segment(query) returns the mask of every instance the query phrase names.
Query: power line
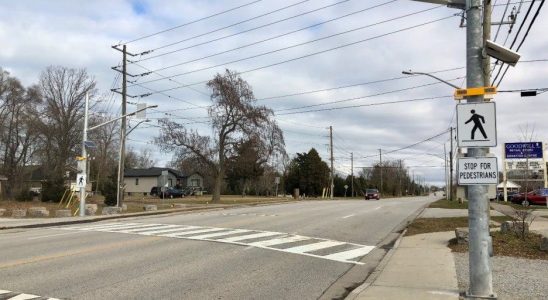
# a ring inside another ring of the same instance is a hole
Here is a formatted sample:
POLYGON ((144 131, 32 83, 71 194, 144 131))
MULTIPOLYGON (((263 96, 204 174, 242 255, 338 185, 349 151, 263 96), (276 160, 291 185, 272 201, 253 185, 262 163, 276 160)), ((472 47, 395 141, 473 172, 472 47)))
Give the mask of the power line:
MULTIPOLYGON (((407 91, 419 88, 430 86, 442 84, 441 82, 437 81, 432 83, 414 86, 406 88, 387 91, 369 95, 357 97, 350 98, 341 100, 325 102, 323 103, 309 105, 297 107, 282 109, 276 110, 276 112, 279 112, 293 110, 315 107, 339 103, 353 101, 373 97, 380 96, 388 94, 401 92, 403 91, 407 91)), ((450 80, 447 81, 452 81, 464 78, 462 77, 458 77, 450 80)))
MULTIPOLYGON (((383 152, 384 155, 388 154, 411 148, 416 146, 418 145, 434 139, 447 133, 450 130, 444 130, 444 131, 440 133, 428 138, 418 142, 399 148, 398 149, 385 152, 383 152)), ((361 157, 363 158, 376 157, 379 155, 370 155, 369 156, 361 157)))
MULTIPOLYGON (((542 7, 545 2, 545 0, 543 0, 537 9, 537 10, 525 33, 525 34, 522 39, 516 50, 516 52, 520 50, 520 49, 527 37, 531 29, 533 24, 535 23, 536 19, 538 16, 542 7)), ((505 70, 501 77, 496 86, 498 87, 502 81, 506 74, 508 70, 510 65, 507 65, 505 70)))
POLYGON ((261 0, 256 0, 251 2, 217 13, 192 21, 179 25, 150 34, 134 39, 124 43, 120 43, 117 45, 127 44, 141 40, 160 34, 179 28, 199 22, 207 19, 227 13, 235 10, 263 1, 261 0))
MULTIPOLYGON (((142 54, 147 54, 157 50, 165 48, 182 43, 183 42, 190 40, 210 34, 221 31, 225 29, 231 28, 256 19, 273 14, 304 3, 311 0, 304 0, 280 8, 254 17, 225 26, 203 33, 192 36, 181 40, 164 45, 147 51, 142 54)), ((344 0, 331 5, 332 6, 341 3, 351 1, 349 0, 344 0)))
MULTIPOLYGON (((375 36, 365 39, 345 44, 332 48, 316 52, 310 53, 305 55, 271 64, 240 72, 237 74, 243 74, 253 72, 255 71, 272 67, 306 58, 321 54, 327 53, 332 51, 359 44, 364 42, 369 41, 383 37, 417 28, 438 22, 452 18, 457 15, 452 15, 423 23, 393 31, 383 34, 375 36)), ((178 89, 184 88, 184 87, 196 85, 208 82, 209 81, 203 81, 195 83, 181 86, 179 86, 159 91, 160 92, 165 92, 178 89)), ((146 94, 144 95, 140 95, 140 97, 148 96, 151 94, 146 94)))
MULTIPOLYGON (((436 7, 396 17, 378 22, 344 31, 308 41, 277 49, 238 59, 214 65, 192 70, 177 74, 169 76, 165 78, 172 78, 190 74, 215 68, 228 65, 229 64, 240 62, 264 56, 279 52, 298 47, 323 40, 329 39, 338 36, 357 31, 365 29, 371 27, 390 22, 428 11, 429 11, 438 7, 436 7)), ((206 58, 234 50, 232 49, 227 51, 215 54, 186 62, 157 69, 154 71, 159 71, 193 62, 205 59, 206 58)), ((150 83, 163 80, 161 79, 156 79, 143 82, 144 83, 150 83)), ((145 75, 146 73, 141 75, 145 75)))
MULTIPOLYGON (((264 39, 230 49, 194 59, 185 61, 158 69, 156 71, 164 70, 176 67, 190 63, 195 62, 239 50, 273 40, 315 27, 337 20, 359 13, 383 6, 398 0, 392 0, 387 2, 376 5, 335 18, 334 18, 299 29, 290 31, 282 34, 277 35, 264 39)), ((310 41, 306 43, 300 44, 291 47, 294 47, 317 41, 335 36, 335 35, 330 36, 310 41)), ((179 50, 169 52, 169 54, 183 50, 189 49, 195 46, 190 46, 179 50)), ((344 32, 338 34, 338 35, 350 32, 358 29, 353 30, 344 32)), ((288 49, 289 48, 278 49, 277 51, 288 49)), ((166 54, 162 54, 153 57, 155 57, 162 56, 166 54)), ((146 58, 151 60, 152 57, 146 58)), ((207 42, 198 44, 201 45, 207 42)), ((432 8, 427 10, 432 10, 432 8)))
POLYGON ((310 110, 293 112, 282 113, 276 115, 288 115, 306 113, 313 112, 328 111, 352 108, 362 107, 377 106, 402 103, 413 102, 442 99, 449 98, 453 98, 452 94, 451 96, 442 96, 432 97, 420 98, 401 100, 384 102, 380 102, 367 104, 355 105, 338 107, 321 109, 310 110))

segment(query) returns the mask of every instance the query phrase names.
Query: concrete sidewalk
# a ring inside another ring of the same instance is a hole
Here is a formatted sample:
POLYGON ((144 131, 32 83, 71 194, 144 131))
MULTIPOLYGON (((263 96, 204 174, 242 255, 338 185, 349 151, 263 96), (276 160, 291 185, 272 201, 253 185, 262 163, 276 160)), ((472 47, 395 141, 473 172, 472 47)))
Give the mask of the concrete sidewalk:
POLYGON ((364 284, 350 293, 346 299, 421 299, 427 300, 434 299, 459 299, 458 283, 453 255, 447 245, 448 240, 454 237, 454 231, 423 234, 404 237, 397 246, 397 242, 394 249, 389 252, 385 258, 364 284))

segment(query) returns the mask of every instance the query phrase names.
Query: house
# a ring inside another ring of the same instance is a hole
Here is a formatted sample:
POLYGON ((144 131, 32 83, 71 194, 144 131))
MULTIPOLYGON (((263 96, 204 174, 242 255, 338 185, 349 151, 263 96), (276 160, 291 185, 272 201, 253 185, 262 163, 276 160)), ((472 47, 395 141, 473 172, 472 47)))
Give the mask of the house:
MULTIPOLYGON (((519 192, 521 186, 513 182, 508 180, 506 184, 507 191, 510 192, 519 192)), ((504 189, 504 182, 502 182, 497 185, 497 190, 498 192, 502 192, 504 189)))
POLYGON ((173 187, 178 186, 182 188, 187 187, 198 187, 203 188, 203 177, 198 173, 187 175, 180 171, 174 169, 168 168, 151 167, 146 169, 129 169, 125 170, 124 175, 125 192, 129 194, 134 193, 141 193, 146 194, 150 193, 152 187, 161 186, 173 187))

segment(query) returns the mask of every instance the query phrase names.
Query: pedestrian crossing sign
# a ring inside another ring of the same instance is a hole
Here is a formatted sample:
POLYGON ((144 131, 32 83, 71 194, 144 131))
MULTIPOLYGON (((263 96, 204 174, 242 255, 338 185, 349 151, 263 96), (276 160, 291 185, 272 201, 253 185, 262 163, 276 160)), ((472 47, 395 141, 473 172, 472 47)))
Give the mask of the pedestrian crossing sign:
POLYGON ((494 102, 480 102, 476 103, 457 104, 457 138, 459 147, 495 147, 497 144, 496 119, 496 107, 494 102))

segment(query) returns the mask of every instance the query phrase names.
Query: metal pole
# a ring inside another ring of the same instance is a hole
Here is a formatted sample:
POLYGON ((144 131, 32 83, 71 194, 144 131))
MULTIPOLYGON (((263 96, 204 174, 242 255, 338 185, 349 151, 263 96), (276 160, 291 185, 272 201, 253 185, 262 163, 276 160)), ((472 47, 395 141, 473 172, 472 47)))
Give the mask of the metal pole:
POLYGON ((446 187, 445 185, 446 195, 446 200, 449 200, 448 186, 449 186, 448 182, 447 165, 447 156, 446 145, 444 142, 444 152, 445 162, 444 160, 445 168, 445 179, 446 187))
POLYGON ((504 202, 507 202, 508 197, 507 190, 507 173, 506 154, 506 148, 504 144, 503 147, 503 153, 502 157, 503 167, 503 192, 504 202))
MULTIPOLYGON (((494 297, 492 283, 492 277, 491 264, 489 254, 489 245, 490 241, 489 230, 489 201, 487 198, 488 185, 471 185, 467 187, 469 200, 469 267, 470 285, 467 297, 475 298, 485 298, 494 297)), ((483 39, 482 30, 482 16, 481 12, 482 4, 482 0, 468 0, 466 3, 466 16, 467 24, 466 28, 467 38, 467 88, 480 87, 484 85, 484 76, 482 60, 483 39)), ((469 148, 468 153, 469 157, 485 157, 489 148, 482 147, 480 148, 469 148)), ((467 103, 480 103, 484 101, 484 96, 471 96, 467 98, 467 103)))
MULTIPOLYGON (((84 174, 87 174, 87 153, 85 143, 87 140, 88 115, 89 103, 89 95, 86 91, 85 100, 84 122, 82 148, 83 168, 84 174)), ((82 186, 84 187, 80 187, 80 199, 79 216, 84 218, 85 214, 85 207, 86 189, 86 185, 82 186)))
POLYGON ((450 166, 449 170, 450 174, 449 178, 450 178, 449 186, 450 186, 449 200, 452 201, 454 197, 453 196, 453 189, 454 191, 453 184, 453 127, 451 127, 450 130, 450 149, 449 153, 450 159, 450 166))
POLYGON ((354 181, 353 164, 353 153, 351 153, 351 197, 354 197, 354 181))
POLYGON ((382 196, 383 182, 383 174, 382 157, 382 149, 379 149, 380 167, 380 183, 379 192, 382 196))
POLYGON ((329 127, 330 131, 330 153, 331 167, 331 171, 330 190, 330 197, 331 201, 333 199, 334 179, 334 169, 333 146, 333 141, 332 126, 329 127))
POLYGON ((126 54, 126 45, 123 45, 123 59, 122 66, 123 64, 122 79, 122 116, 120 139, 119 163, 118 167, 117 202, 117 206, 121 207, 123 202, 124 188, 123 190, 124 174, 125 148, 126 128, 126 105, 127 85, 126 54))

